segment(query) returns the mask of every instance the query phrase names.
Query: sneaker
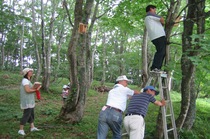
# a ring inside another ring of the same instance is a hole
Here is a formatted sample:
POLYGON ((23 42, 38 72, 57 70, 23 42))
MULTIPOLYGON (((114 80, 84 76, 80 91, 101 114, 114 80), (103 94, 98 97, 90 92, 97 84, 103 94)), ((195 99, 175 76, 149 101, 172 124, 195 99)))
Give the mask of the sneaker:
POLYGON ((152 69, 151 72, 161 72, 161 70, 156 68, 154 69, 152 69))
POLYGON ((34 127, 30 129, 31 132, 35 131, 39 131, 41 130, 35 127, 34 127))
POLYGON ((24 130, 20 130, 19 129, 18 134, 22 135, 26 135, 25 134, 24 130))

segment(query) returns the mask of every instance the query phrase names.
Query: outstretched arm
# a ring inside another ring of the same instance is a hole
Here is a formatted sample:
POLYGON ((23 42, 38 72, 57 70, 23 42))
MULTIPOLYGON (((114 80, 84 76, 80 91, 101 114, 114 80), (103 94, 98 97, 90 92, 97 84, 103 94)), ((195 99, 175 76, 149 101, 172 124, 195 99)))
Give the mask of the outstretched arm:
POLYGON ((160 106, 165 106, 165 100, 164 99, 160 101, 156 100, 154 103, 155 105, 160 106))

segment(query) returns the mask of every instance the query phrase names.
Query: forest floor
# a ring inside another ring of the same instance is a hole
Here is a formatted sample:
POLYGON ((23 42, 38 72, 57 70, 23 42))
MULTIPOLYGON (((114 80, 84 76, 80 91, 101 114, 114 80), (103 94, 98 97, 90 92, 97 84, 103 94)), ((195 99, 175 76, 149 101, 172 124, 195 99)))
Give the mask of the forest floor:
MULTIPOLYGON (((80 123, 74 125, 62 122, 57 118, 63 104, 61 96, 61 92, 63 84, 68 83, 68 79, 62 79, 57 82, 52 83, 50 89, 51 93, 41 92, 41 100, 36 100, 35 115, 35 126, 42 130, 38 132, 29 132, 29 124, 26 124, 25 129, 26 135, 24 136, 18 135, 19 125, 19 121, 22 116, 22 111, 19 104, 19 86, 22 77, 20 75, 5 73, 0 72, 0 76, 1 79, 0 84, 0 139, 14 139, 18 138, 43 139, 85 139, 95 139, 97 131, 98 115, 102 106, 106 103, 107 94, 106 92, 102 93, 96 91, 92 89, 90 89, 87 95, 86 104, 84 113, 84 117, 80 123)), ((210 132, 210 99, 197 99, 196 113, 196 117, 194 125, 192 129, 188 131, 184 130, 179 130, 179 139, 209 139, 210 135, 209 130, 210 132)), ((145 135, 145 139, 153 139, 153 137, 156 125, 156 120, 159 108, 151 104, 150 104, 147 116, 145 117, 146 127, 145 135)), ((179 93, 175 92, 171 92, 171 98, 173 102, 175 117, 177 118, 180 111, 180 103, 181 97, 179 93)), ((101 84, 95 80, 91 88, 95 88, 101 84)), ((111 139, 112 136, 110 132, 107 139, 111 139)), ((112 87, 113 83, 108 83, 107 86, 112 87)), ((132 88, 137 88, 136 86, 128 85, 132 88)))

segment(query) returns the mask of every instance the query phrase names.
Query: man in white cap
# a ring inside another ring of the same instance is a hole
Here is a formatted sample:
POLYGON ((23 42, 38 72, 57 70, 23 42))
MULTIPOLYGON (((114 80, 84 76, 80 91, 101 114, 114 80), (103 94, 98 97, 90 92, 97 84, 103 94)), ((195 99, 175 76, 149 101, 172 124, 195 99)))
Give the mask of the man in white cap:
POLYGON ((106 139, 106 137, 108 133, 109 128, 111 129, 113 134, 113 138, 118 139, 122 138, 121 137, 121 132, 122 118, 123 116, 122 115, 126 108, 126 103, 128 98, 133 95, 136 94, 140 93, 139 91, 135 90, 131 90, 131 89, 127 87, 128 83, 128 82, 132 82, 124 75, 120 76, 116 79, 116 82, 112 90, 110 90, 108 96, 107 101, 105 106, 103 106, 101 111, 99 115, 98 124, 97 139, 106 139))
POLYGON ((126 130, 129 135, 129 139, 143 139, 144 137, 145 125, 144 118, 146 115, 148 108, 150 102, 158 106, 165 106, 165 100, 159 101, 154 98, 154 96, 159 94, 159 92, 155 90, 156 89, 152 86, 146 86, 143 91, 142 93, 135 95, 132 97, 128 105, 126 114, 124 120, 124 126, 126 130))

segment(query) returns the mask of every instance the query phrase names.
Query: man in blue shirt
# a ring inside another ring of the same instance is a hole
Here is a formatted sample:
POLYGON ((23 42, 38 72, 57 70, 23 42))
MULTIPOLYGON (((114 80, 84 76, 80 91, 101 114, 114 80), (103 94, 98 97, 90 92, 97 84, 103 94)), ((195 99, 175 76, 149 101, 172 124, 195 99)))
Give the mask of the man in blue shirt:
POLYGON ((148 108, 148 106, 150 102, 153 103, 158 106, 165 106, 165 100, 159 101, 154 98, 154 96, 159 94, 159 92, 155 90, 156 89, 152 86, 148 86, 144 88, 143 92, 139 94, 133 95, 128 106, 125 118, 124 119, 124 126, 131 139, 143 139, 144 137, 145 125, 144 118, 146 115, 148 108))

